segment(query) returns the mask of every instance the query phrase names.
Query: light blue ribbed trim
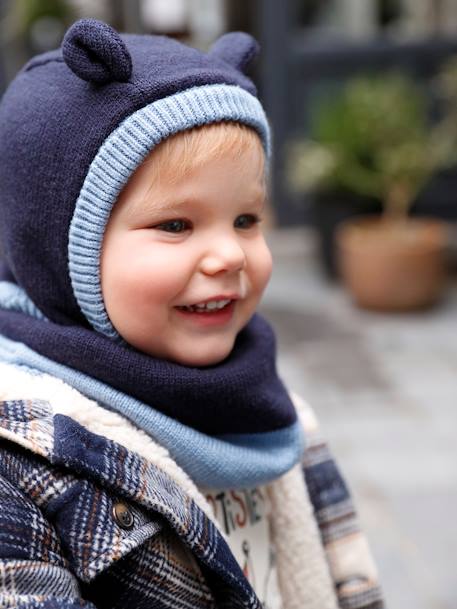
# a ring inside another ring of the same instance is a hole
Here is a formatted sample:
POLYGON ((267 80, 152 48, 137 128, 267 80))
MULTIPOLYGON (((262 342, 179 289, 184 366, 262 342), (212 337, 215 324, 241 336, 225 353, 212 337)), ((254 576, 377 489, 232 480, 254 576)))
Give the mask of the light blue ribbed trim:
POLYGON ((36 306, 29 297, 24 290, 14 283, 6 281, 0 281, 0 307, 7 310, 25 313, 35 318, 47 321, 49 321, 40 310, 36 306))
POLYGON ((219 84, 195 87, 152 103, 129 116, 119 126, 105 141, 92 162, 77 201, 70 227, 68 251, 70 276, 74 294, 81 310, 94 329, 111 338, 121 340, 108 317, 103 301, 100 280, 100 258, 102 239, 111 210, 120 192, 134 171, 156 145, 173 134, 201 125, 225 121, 234 121, 246 124, 257 129, 268 157, 270 153, 270 137, 267 119, 259 100, 240 87, 229 85, 219 84))
POLYGON ((218 489, 247 488, 270 482, 291 469, 302 457, 304 446, 304 437, 301 425, 298 421, 290 427, 275 431, 255 434, 233 434, 216 437, 206 435, 180 423, 155 410, 151 407, 103 383, 69 367, 57 363, 37 353, 21 343, 12 341, 0 335, 0 361, 52 375, 59 378, 104 407, 117 412, 127 418, 169 450, 170 454, 198 486, 218 489))

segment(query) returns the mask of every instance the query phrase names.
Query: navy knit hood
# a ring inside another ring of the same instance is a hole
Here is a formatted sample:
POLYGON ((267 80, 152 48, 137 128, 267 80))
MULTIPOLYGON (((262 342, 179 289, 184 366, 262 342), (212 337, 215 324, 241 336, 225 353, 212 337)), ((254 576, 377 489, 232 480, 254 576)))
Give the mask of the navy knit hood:
MULTIPOLYGON (((77 301, 68 270, 69 232, 77 201, 94 160, 104 143, 123 122, 141 109, 165 99, 176 99, 176 103, 169 111, 180 116, 187 114, 179 94, 186 92, 215 91, 214 85, 223 85, 223 91, 238 91, 257 103, 255 87, 244 72, 257 53, 257 42, 245 33, 227 33, 215 43, 207 54, 165 37, 148 35, 120 35, 104 23, 92 19, 76 22, 66 34, 61 48, 36 57, 27 63, 9 87, 0 104, 0 238, 6 262, 15 280, 48 319, 64 325, 88 325, 88 315, 83 303, 77 301)), ((201 97, 192 100, 198 116, 187 117, 180 129, 220 120, 240 120, 257 128, 264 141, 268 138, 267 129, 251 116, 253 112, 243 110, 244 98, 233 103, 234 109, 224 110, 220 116, 210 116, 201 105, 201 97)), ((123 185, 147 152, 162 139, 173 132, 163 127, 174 122, 162 113, 159 120, 160 133, 151 135, 120 182, 112 187, 107 215, 123 185)), ((104 225, 100 227, 95 247, 100 248, 104 225)), ((209 105, 220 108, 220 100, 209 97, 209 105)), ((101 184, 106 177, 97 173, 97 184, 101 184)), ((90 273, 99 273, 95 261, 90 273)), ((78 291, 85 292, 84 277, 78 291)), ((90 213, 96 217, 98 210, 91 207, 90 213)), ((105 195, 98 194, 98 205, 105 195)), ((120 134, 130 133, 129 126, 120 134)))

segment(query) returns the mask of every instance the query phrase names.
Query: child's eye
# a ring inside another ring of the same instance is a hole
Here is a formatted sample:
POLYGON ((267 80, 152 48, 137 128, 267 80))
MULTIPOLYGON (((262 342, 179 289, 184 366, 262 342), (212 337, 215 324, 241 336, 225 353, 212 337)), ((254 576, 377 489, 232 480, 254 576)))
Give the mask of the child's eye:
POLYGON ((153 228, 167 232, 174 233, 180 233, 185 231, 190 228, 190 222, 180 219, 176 219, 174 220, 170 220, 154 226, 153 228))
POLYGON ((260 217, 254 214, 244 214, 237 217, 234 224, 235 228, 243 229, 247 229, 251 228, 256 224, 260 222, 260 217))

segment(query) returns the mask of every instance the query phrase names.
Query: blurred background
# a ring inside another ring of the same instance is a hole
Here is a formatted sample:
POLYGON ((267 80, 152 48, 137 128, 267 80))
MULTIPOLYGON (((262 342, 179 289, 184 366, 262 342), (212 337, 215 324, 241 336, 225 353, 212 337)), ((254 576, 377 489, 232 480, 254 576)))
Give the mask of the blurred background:
POLYGON ((81 16, 101 18, 122 31, 169 34, 204 50, 224 31, 243 30, 254 34, 262 44, 262 55, 251 71, 275 132, 267 233, 275 259, 275 270, 261 310, 273 322, 278 333, 280 371, 289 385, 313 405, 359 506, 360 518, 374 551, 389 609, 449 609, 457 607, 456 575, 457 531, 454 521, 457 505, 457 340, 455 335, 457 311, 457 0, 114 0, 0 0, 0 93, 29 56, 58 46, 68 25, 81 16))

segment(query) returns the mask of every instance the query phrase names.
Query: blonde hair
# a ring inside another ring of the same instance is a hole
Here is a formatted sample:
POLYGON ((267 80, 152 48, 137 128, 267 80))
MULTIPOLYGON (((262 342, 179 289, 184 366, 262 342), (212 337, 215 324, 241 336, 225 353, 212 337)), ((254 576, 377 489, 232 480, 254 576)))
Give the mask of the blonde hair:
MULTIPOLYGON (((169 184, 185 176, 190 172, 200 167, 210 159, 219 159, 229 152, 237 157, 241 157, 245 151, 253 147, 259 147, 263 161, 265 157, 259 134, 252 128, 240 123, 226 121, 197 127, 177 133, 160 143, 150 154, 144 162, 150 164, 152 184, 165 178, 169 184)), ((262 171, 265 176, 265 162, 262 163, 262 171)))

